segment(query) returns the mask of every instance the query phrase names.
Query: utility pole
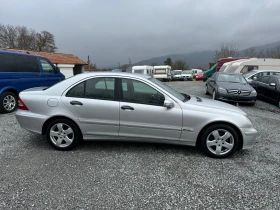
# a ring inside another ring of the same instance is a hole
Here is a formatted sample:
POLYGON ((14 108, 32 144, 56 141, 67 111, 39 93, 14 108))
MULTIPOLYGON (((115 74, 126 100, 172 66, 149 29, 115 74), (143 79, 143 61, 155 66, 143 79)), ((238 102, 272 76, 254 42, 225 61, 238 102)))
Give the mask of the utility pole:
POLYGON ((88 62, 87 60, 88 66, 88 70, 90 70, 90 61, 91 63, 90 58, 88 54, 88 62))

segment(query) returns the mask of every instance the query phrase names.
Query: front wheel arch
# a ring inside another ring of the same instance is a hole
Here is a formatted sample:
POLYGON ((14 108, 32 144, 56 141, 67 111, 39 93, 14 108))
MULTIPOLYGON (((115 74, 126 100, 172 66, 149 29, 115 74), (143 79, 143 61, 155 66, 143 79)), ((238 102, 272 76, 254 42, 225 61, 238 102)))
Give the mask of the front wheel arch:
POLYGON ((232 127, 237 133, 240 141, 238 146, 238 150, 241 150, 243 147, 243 137, 241 132, 236 125, 233 124, 228 122, 220 121, 216 121, 218 122, 213 122, 206 125, 201 129, 198 136, 196 140, 196 147, 199 147, 200 145, 201 140, 203 132, 209 127, 213 125, 220 124, 224 124, 232 127))

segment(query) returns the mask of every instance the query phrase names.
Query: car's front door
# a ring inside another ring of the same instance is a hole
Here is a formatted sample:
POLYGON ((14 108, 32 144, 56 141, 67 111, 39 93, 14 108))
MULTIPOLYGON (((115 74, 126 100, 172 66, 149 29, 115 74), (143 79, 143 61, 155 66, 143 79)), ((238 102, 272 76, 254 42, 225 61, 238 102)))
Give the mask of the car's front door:
POLYGON ((257 90, 258 95, 263 96, 261 97, 267 98, 267 90, 269 78, 269 76, 263 76, 265 77, 261 77, 257 82, 258 82, 257 87, 258 85, 257 90))
POLYGON ((278 91, 277 89, 279 85, 277 79, 273 77, 270 77, 269 81, 267 82, 269 83, 267 87, 266 86, 267 91, 266 89, 266 94, 269 99, 270 100, 275 103, 276 102, 278 101, 278 91), (276 85, 275 86, 271 86, 272 83, 276 85))
POLYGON ((121 79, 121 85, 122 93, 120 105, 120 127, 119 136, 137 138, 148 139, 171 140, 179 140, 180 138, 182 127, 182 110, 180 106, 174 101, 169 97, 165 95, 155 88, 146 83, 142 81, 131 79, 121 79), (171 101, 175 104, 173 108, 167 108, 163 106, 165 100, 171 101))
POLYGON ((116 91, 116 78, 110 77, 97 77, 95 78, 91 78, 78 84, 69 90, 62 98, 63 103, 67 106, 72 113, 77 117, 83 126, 84 132, 84 138, 91 139, 92 137, 103 136, 118 136, 119 128, 119 114, 120 114, 118 97, 116 91))
POLYGON ((38 57, 41 71, 41 86, 51 86, 57 83, 63 79, 58 75, 60 74, 56 74, 54 70, 54 66, 47 60, 43 58, 39 58, 38 57))

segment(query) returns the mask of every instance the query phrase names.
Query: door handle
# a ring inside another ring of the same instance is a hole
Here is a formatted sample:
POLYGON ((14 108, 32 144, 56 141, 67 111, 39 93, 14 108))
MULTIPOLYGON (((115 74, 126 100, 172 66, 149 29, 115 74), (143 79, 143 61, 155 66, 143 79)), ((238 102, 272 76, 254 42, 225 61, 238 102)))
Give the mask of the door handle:
POLYGON ((134 110, 134 108, 133 107, 124 105, 125 106, 121 106, 121 109, 126 110, 134 110))
POLYGON ((73 105, 77 105, 82 106, 83 104, 81 102, 77 101, 71 101, 70 104, 73 105))

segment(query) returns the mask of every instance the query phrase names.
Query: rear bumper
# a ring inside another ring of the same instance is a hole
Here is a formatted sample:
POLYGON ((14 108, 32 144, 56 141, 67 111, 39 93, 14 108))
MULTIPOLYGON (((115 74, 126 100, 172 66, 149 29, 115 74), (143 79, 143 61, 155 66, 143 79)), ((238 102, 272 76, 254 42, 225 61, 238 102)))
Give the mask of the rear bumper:
POLYGON ((241 130, 243 138, 243 148, 241 149, 247 149, 252 148, 254 142, 258 134, 258 131, 256 129, 252 128, 243 128, 239 129, 241 130))
POLYGON ((41 115, 32 113, 28 111, 22 110, 18 110, 15 115, 18 122, 22 128, 35 133, 42 134, 42 131, 43 125, 48 118, 48 116, 41 115))

